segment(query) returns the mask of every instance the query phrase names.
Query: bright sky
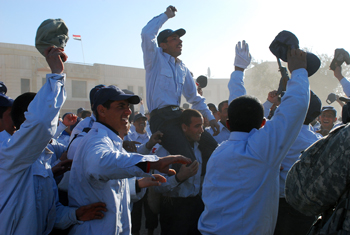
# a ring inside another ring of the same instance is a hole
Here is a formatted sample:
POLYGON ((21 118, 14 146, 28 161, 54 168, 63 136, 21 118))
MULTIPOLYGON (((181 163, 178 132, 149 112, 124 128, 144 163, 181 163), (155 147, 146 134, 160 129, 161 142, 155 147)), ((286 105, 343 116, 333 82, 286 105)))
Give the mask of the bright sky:
POLYGON ((349 15, 350 1, 346 0, 336 1, 292 0, 288 1, 278 0, 248 0, 244 1, 230 0, 179 0, 175 1, 161 0, 66 0, 55 1, 43 0, 0 0, 0 42, 33 45, 37 28, 43 21, 49 18, 62 18, 68 26, 70 39, 66 48, 70 62, 84 63, 81 42, 73 39, 72 34, 81 35, 85 59, 85 63, 94 63, 143 68, 140 32, 144 25, 155 16, 164 12, 167 6, 174 5, 178 10, 176 16, 165 23, 162 29, 169 28, 173 29, 184 28, 188 32, 182 37, 183 43, 183 51, 180 57, 196 77, 207 72, 207 68, 210 67, 212 76, 216 78, 228 78, 233 69, 235 46, 238 41, 244 39, 248 42, 252 56, 257 60, 263 60, 276 61, 268 47, 276 35, 283 30, 288 30, 294 33, 299 39, 301 48, 307 47, 315 53, 325 53, 333 56, 334 48, 344 48, 350 50, 350 41, 347 23, 349 15))

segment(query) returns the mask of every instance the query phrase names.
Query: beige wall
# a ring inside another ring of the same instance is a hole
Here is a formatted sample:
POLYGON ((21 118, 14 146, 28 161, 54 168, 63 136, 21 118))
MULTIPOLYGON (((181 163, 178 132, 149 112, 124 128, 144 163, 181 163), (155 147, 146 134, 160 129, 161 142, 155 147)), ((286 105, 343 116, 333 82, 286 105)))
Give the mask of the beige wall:
MULTIPOLYGON (((99 84, 112 85, 116 85, 122 89, 126 89, 132 87, 134 93, 140 95, 146 102, 145 70, 140 68, 123 67, 111 65, 97 64, 92 65, 67 62, 65 65, 65 72, 67 76, 66 88, 67 94, 67 99, 61 111, 61 115, 67 112, 75 112, 80 106, 90 110, 89 95, 91 88, 99 84), (86 97, 82 98, 74 98, 72 94, 72 81, 86 81, 86 97), (139 86, 143 90, 143 94, 138 94, 139 86)), ((0 81, 4 82, 8 89, 7 95, 14 98, 21 94, 21 78, 30 79, 30 92, 36 92, 42 87, 42 80, 50 70, 43 56, 33 46, 3 43, 0 43, 0 81)), ((203 89, 204 95, 208 103, 213 103, 217 105, 220 102, 228 99, 228 91, 227 87, 228 79, 209 79, 207 87, 203 89)), ((182 103, 187 102, 182 97, 182 103)), ((134 110, 139 110, 138 105, 134 110)))

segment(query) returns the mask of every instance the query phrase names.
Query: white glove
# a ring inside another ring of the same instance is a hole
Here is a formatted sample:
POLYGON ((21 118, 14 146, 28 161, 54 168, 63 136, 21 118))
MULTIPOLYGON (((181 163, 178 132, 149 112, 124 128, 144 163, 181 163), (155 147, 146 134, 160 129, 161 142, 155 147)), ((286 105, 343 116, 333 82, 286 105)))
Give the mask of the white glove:
POLYGON ((246 69, 249 64, 250 64, 251 60, 251 56, 249 52, 249 47, 247 43, 246 43, 244 39, 241 46, 241 42, 239 41, 236 46, 235 51, 236 53, 234 65, 243 69, 246 69))

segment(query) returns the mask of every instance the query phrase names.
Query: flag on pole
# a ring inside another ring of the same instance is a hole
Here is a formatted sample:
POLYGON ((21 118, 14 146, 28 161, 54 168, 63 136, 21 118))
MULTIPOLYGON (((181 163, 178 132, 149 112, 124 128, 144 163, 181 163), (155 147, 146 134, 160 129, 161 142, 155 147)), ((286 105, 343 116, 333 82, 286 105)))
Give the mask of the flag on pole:
POLYGON ((77 40, 81 40, 81 35, 73 35, 73 39, 77 40))

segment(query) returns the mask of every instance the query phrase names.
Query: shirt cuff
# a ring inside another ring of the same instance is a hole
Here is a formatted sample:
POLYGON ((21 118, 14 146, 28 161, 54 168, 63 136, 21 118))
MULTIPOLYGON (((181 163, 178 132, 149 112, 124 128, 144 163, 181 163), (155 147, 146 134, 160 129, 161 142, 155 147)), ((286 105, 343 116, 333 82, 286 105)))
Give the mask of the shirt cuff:
POLYGON ((83 221, 81 221, 77 219, 76 214, 76 210, 79 208, 71 208, 72 210, 70 212, 69 217, 73 223, 74 224, 81 224, 85 222, 83 221))
POLYGON ((170 188, 175 188, 176 186, 180 184, 180 182, 177 182, 176 177, 175 179, 175 175, 168 177, 167 180, 168 184, 172 187, 170 188))

